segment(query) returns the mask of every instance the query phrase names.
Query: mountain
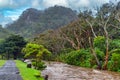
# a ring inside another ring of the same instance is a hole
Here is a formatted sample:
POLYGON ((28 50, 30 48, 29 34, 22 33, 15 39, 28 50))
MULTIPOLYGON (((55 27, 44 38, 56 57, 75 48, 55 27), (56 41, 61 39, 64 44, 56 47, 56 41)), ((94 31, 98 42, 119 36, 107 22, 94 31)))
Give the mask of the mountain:
POLYGON ((4 28, 2 28, 1 24, 0 27, 0 39, 3 39, 7 37, 11 34, 9 31, 4 28))
POLYGON ((41 33, 46 30, 51 29, 56 29, 69 23, 77 19, 78 18, 75 11, 72 10, 72 9, 60 6, 53 6, 55 7, 51 7, 42 11, 43 10, 39 10, 32 8, 30 8, 24 11, 23 12, 17 21, 13 22, 13 23, 8 25, 7 28, 9 30, 15 33, 15 34, 19 34, 24 37, 28 38, 33 37, 36 35, 41 33))

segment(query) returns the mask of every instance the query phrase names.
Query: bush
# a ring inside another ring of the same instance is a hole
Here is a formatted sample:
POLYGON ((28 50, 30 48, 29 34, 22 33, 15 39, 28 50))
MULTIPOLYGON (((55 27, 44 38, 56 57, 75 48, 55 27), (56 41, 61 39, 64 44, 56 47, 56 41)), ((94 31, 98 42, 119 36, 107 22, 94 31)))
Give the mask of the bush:
MULTIPOLYGON (((104 65, 103 64, 105 55, 104 52, 102 52, 99 48, 95 48, 95 52, 98 59, 100 63, 100 66, 104 65)), ((95 58, 91 52, 92 56, 91 63, 92 67, 91 65, 92 68, 97 68, 98 66, 98 65, 95 58)))
POLYGON ((95 51, 97 56, 100 61, 103 61, 104 59, 104 55, 105 57, 104 51, 103 53, 100 49, 96 48, 95 47, 95 51))
POLYGON ((106 47, 105 42, 105 37, 103 36, 96 36, 98 37, 94 38, 94 47, 98 48, 102 51, 104 52, 105 50, 105 45, 106 47))
POLYGON ((84 67, 91 67, 91 62, 90 64, 92 57, 91 59, 91 55, 88 50, 82 49, 81 50, 73 51, 68 54, 65 61, 66 61, 66 63, 73 65, 84 67))
POLYGON ((110 50, 117 49, 119 49, 120 47, 120 40, 116 39, 117 40, 111 40, 110 43, 110 50))
POLYGON ((110 60, 108 64, 108 69, 114 71, 119 71, 120 69, 120 54, 118 53, 113 53, 110 60))
POLYGON ((69 53, 73 51, 73 49, 67 48, 63 49, 62 49, 60 53, 56 58, 57 61, 65 62, 66 58, 66 57, 68 54, 69 53))
POLYGON ((36 69, 41 70, 45 68, 46 66, 44 62, 37 62, 37 65, 36 62, 32 62, 32 64, 35 68, 36 66, 36 69))

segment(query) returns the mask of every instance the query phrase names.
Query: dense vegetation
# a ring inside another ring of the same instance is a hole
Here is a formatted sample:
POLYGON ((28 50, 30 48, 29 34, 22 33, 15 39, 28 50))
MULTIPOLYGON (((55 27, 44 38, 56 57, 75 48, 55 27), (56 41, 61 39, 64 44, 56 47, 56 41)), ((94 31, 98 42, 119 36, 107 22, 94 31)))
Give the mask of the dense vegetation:
POLYGON ((37 69, 41 69, 45 67, 43 62, 40 60, 44 59, 49 58, 51 54, 52 53, 45 48, 44 47, 44 46, 30 43, 28 43, 25 48, 23 48, 22 52, 25 53, 25 58, 29 58, 32 59, 32 65, 37 69))
POLYGON ((57 28, 67 24, 77 19, 77 17, 76 13, 69 8, 67 8, 60 6, 53 6, 55 7, 51 7, 43 11, 42 11, 32 8, 25 10, 19 18, 18 20, 11 24, 9 24, 7 25, 7 29, 15 33, 16 34, 18 34, 24 37, 30 38, 35 36, 44 31, 50 29, 57 29, 57 28))
POLYGON ((79 13, 79 18, 78 20, 71 23, 66 26, 63 27, 56 30, 49 30, 41 34, 35 38, 33 40, 34 43, 41 45, 43 45, 49 50, 53 53, 52 58, 52 59, 61 61, 74 65, 85 67, 89 67, 94 68, 111 70, 116 71, 120 71, 120 65, 119 67, 120 60, 119 62, 120 52, 120 36, 119 38, 120 32, 120 27, 119 29, 120 23, 120 15, 119 11, 120 3, 116 4, 118 5, 111 3, 107 3, 97 9, 97 14, 91 12, 93 11, 89 10, 85 10, 85 11, 79 13))
POLYGON ((25 46, 24 40, 21 36, 21 38, 18 37, 17 41, 16 41, 17 35, 16 37, 12 37, 12 41, 8 38, 0 44, 1 48, 0 48, 3 54, 12 54, 14 57, 14 53, 19 52, 22 50, 24 57, 29 58, 33 60, 32 63, 37 69, 41 68, 43 64, 40 59, 49 60, 55 60, 64 62, 73 65, 75 65, 83 67, 95 68, 99 69, 115 71, 120 71, 120 59, 119 61, 120 55, 120 11, 119 6, 120 8, 120 2, 117 4, 109 3, 105 4, 99 8, 97 8, 97 13, 95 14, 94 12, 93 14, 91 10, 80 11, 78 15, 78 18, 76 17, 74 12, 70 13, 71 9, 66 8, 58 6, 46 9, 45 11, 39 11, 35 9, 29 9, 23 12, 23 13, 17 21, 10 25, 8 25, 7 29, 8 29, 22 35, 23 36, 28 37, 32 35, 39 35, 32 39, 31 38, 30 43, 29 43, 25 46), (5 49, 7 49, 5 51, 12 51, 10 52, 4 52, 4 48, 5 49), (15 43, 17 42, 18 44, 20 40, 20 42, 19 46, 15 43), (69 22, 73 20, 76 20, 70 23, 69 22), (56 29, 54 30, 47 30, 49 29, 56 29), (64 25, 68 23, 70 24, 66 25, 64 25), (64 27, 59 27, 62 26, 64 27))
POLYGON ((2 28, 1 24, 0 26, 0 41, 6 38, 12 34, 12 33, 4 28, 2 28))
POLYGON ((12 58, 16 59, 20 57, 21 55, 22 57, 21 51, 22 49, 26 44, 27 43, 24 39, 24 38, 18 35, 12 35, 10 36, 4 40, 0 43, 0 52, 3 57, 2 58, 4 57, 8 59, 12 58))

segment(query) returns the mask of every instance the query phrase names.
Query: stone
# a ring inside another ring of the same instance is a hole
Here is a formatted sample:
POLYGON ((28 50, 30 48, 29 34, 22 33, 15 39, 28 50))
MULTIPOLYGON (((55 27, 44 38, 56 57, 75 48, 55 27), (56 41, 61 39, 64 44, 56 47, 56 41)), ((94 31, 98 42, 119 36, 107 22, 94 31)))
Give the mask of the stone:
POLYGON ((27 64, 27 68, 31 68, 33 66, 31 64, 27 64))

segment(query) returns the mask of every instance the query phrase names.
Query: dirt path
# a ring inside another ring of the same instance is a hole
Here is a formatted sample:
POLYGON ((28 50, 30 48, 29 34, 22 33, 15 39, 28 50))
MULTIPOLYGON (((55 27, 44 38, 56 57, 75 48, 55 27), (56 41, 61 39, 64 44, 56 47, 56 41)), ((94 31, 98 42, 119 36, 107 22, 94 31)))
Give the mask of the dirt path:
POLYGON ((120 80, 120 73, 118 73, 107 71, 101 71, 93 69, 89 69, 73 66, 62 63, 56 62, 52 62, 49 64, 50 63, 45 63, 47 64, 47 68, 46 69, 42 71, 42 74, 43 76, 48 75, 49 77, 49 79, 47 80, 120 80))
POLYGON ((22 80, 21 75, 20 77, 19 73, 18 69, 17 69, 14 61, 10 60, 8 60, 3 67, 0 68, 0 80, 22 80))

